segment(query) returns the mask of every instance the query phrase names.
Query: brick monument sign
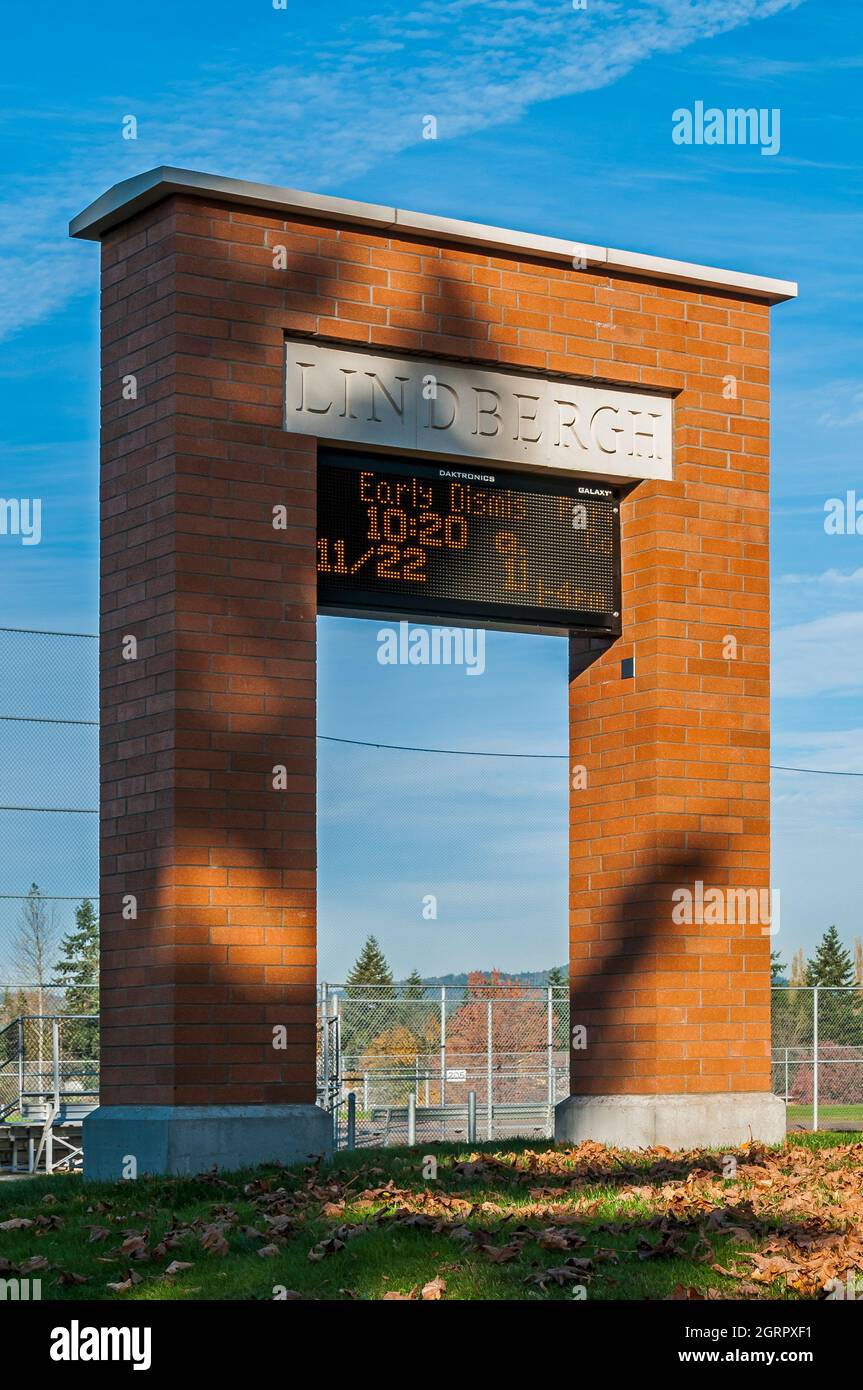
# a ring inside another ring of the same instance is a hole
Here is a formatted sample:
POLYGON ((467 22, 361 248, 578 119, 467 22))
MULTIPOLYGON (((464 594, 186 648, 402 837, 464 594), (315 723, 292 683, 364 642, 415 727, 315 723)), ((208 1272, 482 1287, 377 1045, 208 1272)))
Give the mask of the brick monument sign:
POLYGON ((101 580, 101 1105, 85 1123, 85 1172, 98 1179, 302 1158, 330 1147, 330 1118, 316 1104, 316 612, 334 611, 570 633, 570 834, 571 1096, 557 1108, 557 1138, 681 1146, 781 1139, 785 1106, 771 1094, 769 844, 768 320, 770 306, 796 294, 788 282, 163 167, 118 184, 72 221, 71 234, 102 243, 101 580))

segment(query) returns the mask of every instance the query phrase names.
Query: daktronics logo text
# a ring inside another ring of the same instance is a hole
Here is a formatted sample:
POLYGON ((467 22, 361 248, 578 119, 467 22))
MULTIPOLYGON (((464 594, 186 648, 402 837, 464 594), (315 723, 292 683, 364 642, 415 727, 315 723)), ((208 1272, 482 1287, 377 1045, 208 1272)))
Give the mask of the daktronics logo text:
POLYGON ((148 1370, 151 1365, 151 1329, 143 1327, 103 1327, 81 1326, 77 1319, 72 1321, 69 1327, 55 1327, 51 1333, 50 1358, 58 1362, 81 1361, 113 1361, 132 1362, 134 1370, 148 1370))
POLYGON ((496 482, 495 475, 481 475, 451 470, 446 470, 441 469, 438 474, 442 478, 450 478, 471 481, 492 483, 496 482))

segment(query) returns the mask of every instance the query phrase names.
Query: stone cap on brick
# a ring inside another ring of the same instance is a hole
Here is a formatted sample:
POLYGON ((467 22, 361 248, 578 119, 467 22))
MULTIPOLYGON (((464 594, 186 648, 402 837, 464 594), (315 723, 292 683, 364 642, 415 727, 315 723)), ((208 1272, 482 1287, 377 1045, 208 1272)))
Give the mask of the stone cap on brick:
POLYGON ((93 240, 138 212, 173 194, 210 196, 229 203, 257 207, 269 212, 311 217, 504 252, 517 252, 571 264, 576 257, 595 267, 634 274, 661 281, 742 293, 774 304, 796 297, 797 283, 772 278, 598 246, 320 194, 306 192, 165 166, 160 166, 114 185, 70 221, 69 236, 93 240))

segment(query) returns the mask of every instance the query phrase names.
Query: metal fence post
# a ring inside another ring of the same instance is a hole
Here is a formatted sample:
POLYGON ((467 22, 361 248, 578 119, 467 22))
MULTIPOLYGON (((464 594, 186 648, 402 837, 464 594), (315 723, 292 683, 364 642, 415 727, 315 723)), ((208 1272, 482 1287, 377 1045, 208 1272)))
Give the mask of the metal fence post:
POLYGON ((467 1138, 469 1144, 475 1144, 477 1137, 476 1114, 476 1092, 472 1089, 468 1094, 468 1129, 467 1138))
POLYGON ((325 1109, 330 1109, 329 1046, 328 1007, 327 984, 321 981, 319 1001, 319 1019, 321 1031, 321 1059, 323 1096, 325 1109))
POLYGON ((355 1092, 351 1091, 347 1097, 347 1134, 346 1145, 348 1150, 354 1150, 356 1147, 356 1097, 355 1092))
POLYGON ((554 1105, 554 1081, 553 1058, 553 987, 549 985, 547 991, 547 1077, 548 1104, 551 1111, 554 1105))
POLYGON ((490 1141, 493 1137, 492 1072, 493 1026, 493 1001, 489 999, 487 1005, 487 1137, 490 1141))
POLYGON ((18 1050, 18 1108, 22 1115, 24 1084, 24 1033, 23 1018, 19 1015, 17 1022, 18 1050))
POLYGON ((441 985, 440 1051, 440 1094, 439 1101, 442 1113, 441 1122, 441 1138, 445 1140, 446 1136, 446 1122, 443 1112, 443 1108, 445 1104, 446 1080, 446 987, 441 985))
POLYGON ((789 1050, 787 1046, 784 1050, 785 1054, 785 1088, 784 1086, 786 1104, 789 1099, 789 1050))
POLYGON ((819 1099, 818 1095, 819 1083, 818 1050, 819 1010, 819 986, 814 986, 813 991, 813 1111, 812 1124, 813 1132, 817 1131, 819 1126, 819 1099))
POLYGON ((333 997, 333 1041, 331 1055, 331 1064, 333 1068, 339 1102, 341 1101, 342 1089, 341 1036, 341 1015, 339 1005, 339 997, 336 993, 333 997))
POLYGON ((60 1099, 60 1058, 59 1035, 59 1020, 55 1018, 52 1021, 52 1058, 53 1080, 53 1104, 55 1112, 59 1109, 60 1099))
POLYGON ((416 1143, 416 1096, 412 1091, 408 1098, 407 1131, 407 1142, 409 1147, 414 1147, 416 1143))

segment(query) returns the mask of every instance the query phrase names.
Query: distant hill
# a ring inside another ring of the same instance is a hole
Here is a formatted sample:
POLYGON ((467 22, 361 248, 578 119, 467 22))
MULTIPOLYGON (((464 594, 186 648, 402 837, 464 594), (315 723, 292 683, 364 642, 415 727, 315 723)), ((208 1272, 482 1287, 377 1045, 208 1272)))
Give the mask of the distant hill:
MULTIPOLYGON (((497 967, 477 967, 474 971, 434 976, 423 976, 423 983, 429 990, 443 986, 456 989, 467 985, 470 974, 479 973, 488 977, 497 967)), ((550 969, 509 973, 505 971, 500 972, 507 981, 511 981, 519 985, 539 987, 547 985, 550 969)), ((336 987, 330 985, 331 994, 344 995, 344 985, 336 987)), ((562 971, 565 979, 568 979, 569 972, 567 963, 555 968, 562 971)), ((395 981, 395 989, 402 990, 408 982, 403 979, 395 981)))
MULTIPOLYGON (((550 969, 510 973, 505 971, 501 972, 506 979, 520 984, 534 986, 543 986, 547 984, 550 969)), ((423 983, 429 986, 441 986, 452 987, 465 986, 472 971, 438 976, 423 976, 423 983)), ((488 976, 495 967, 478 967, 475 969, 488 976)), ((562 971, 565 977, 568 977, 568 963, 555 968, 562 971)), ((398 984, 405 984, 403 980, 398 984)))

